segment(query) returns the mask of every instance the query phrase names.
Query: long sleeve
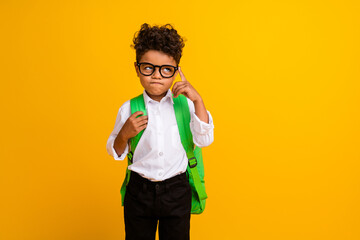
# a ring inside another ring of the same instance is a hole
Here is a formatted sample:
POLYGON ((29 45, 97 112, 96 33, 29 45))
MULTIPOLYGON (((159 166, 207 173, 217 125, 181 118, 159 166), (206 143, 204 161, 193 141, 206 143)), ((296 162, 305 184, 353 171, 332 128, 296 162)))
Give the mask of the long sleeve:
POLYGON ((202 121, 196 116, 193 102, 187 98, 191 117, 190 125, 190 129, 193 135, 193 141, 196 146, 201 147, 205 147, 210 145, 214 140, 214 126, 212 117, 209 111, 207 109, 207 113, 209 118, 209 123, 206 123, 202 121))
POLYGON ((126 121, 130 115, 130 101, 126 101, 120 108, 117 115, 115 124, 114 128, 107 141, 107 145, 106 146, 108 154, 114 157, 115 160, 124 160, 126 156, 128 153, 128 143, 126 146, 124 152, 120 155, 117 154, 114 148, 114 142, 118 134, 126 121))

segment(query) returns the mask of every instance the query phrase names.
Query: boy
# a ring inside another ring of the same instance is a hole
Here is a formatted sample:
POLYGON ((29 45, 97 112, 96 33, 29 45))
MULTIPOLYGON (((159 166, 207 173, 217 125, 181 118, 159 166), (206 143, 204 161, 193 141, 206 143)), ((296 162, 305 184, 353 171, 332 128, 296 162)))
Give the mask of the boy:
POLYGON ((129 151, 129 139, 137 135, 141 130, 145 129, 133 155, 133 163, 127 168, 131 170, 130 180, 127 186, 124 202, 124 211, 125 231, 127 240, 155 239, 157 225, 159 221, 159 240, 189 239, 191 200, 191 188, 186 173, 188 159, 181 142, 173 106, 172 92, 176 98, 180 93, 187 97, 191 117, 190 128, 193 135, 194 144, 200 147, 209 146, 213 141, 213 125, 211 113, 206 110, 204 103, 200 95, 186 79, 179 66, 182 50, 184 46, 183 40, 169 23, 161 27, 155 26, 151 27, 145 23, 133 40, 136 51, 136 60, 134 64, 136 72, 144 89, 143 94, 147 112, 147 116, 140 116, 144 113, 138 111, 131 115, 130 100, 126 102, 120 107, 116 120, 115 126, 107 142, 107 152, 117 160, 123 160, 129 151), (175 83, 171 92, 170 88, 179 72, 182 81, 175 83))

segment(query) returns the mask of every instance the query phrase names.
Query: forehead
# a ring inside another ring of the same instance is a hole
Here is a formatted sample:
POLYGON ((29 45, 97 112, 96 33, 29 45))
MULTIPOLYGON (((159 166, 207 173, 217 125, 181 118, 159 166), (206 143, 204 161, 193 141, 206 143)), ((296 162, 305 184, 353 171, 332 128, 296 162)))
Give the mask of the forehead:
POLYGON ((176 66, 176 62, 173 57, 170 56, 160 51, 156 50, 149 50, 141 57, 140 62, 147 62, 151 63, 155 65, 172 65, 176 66))

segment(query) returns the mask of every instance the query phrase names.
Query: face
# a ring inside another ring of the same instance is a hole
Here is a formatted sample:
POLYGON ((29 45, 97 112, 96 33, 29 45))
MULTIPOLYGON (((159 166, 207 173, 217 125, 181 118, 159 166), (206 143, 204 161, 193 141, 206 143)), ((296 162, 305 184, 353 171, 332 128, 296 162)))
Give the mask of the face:
MULTIPOLYGON (((170 78, 163 78, 158 70, 160 70, 157 66, 153 74, 149 76, 145 76, 141 74, 138 67, 135 61, 134 65, 138 76, 142 85, 146 91, 149 96, 154 100, 159 101, 166 95, 166 93, 171 86, 177 75, 179 71, 176 71, 174 75, 170 78)), ((154 50, 149 50, 140 59, 139 63, 146 62, 150 63, 154 65, 168 65, 177 66, 176 61, 170 56, 160 51, 154 50)))

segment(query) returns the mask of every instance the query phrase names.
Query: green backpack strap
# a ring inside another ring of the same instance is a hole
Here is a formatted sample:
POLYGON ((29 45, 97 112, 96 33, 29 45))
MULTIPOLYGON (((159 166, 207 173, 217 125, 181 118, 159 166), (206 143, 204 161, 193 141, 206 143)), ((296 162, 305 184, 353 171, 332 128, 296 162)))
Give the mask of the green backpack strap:
MULTIPOLYGON (((200 176, 198 171, 197 164, 197 160, 194 154, 194 149, 193 136, 190 129, 190 113, 188 104, 186 96, 180 94, 177 98, 173 98, 174 102, 174 109, 180 136, 182 144, 186 152, 189 163, 189 167, 194 183, 196 191, 200 200, 203 200, 207 198, 207 195, 204 186, 202 185, 200 176)), ((200 201, 201 204, 204 204, 204 201, 200 201)), ((204 206, 201 207, 204 208, 204 206)))
MULTIPOLYGON (((147 113, 143 96, 143 94, 140 94, 140 95, 130 100, 131 114, 135 113, 137 111, 142 111, 144 115, 137 116, 139 117, 145 115, 147 115, 147 113)), ((134 152, 141 137, 145 129, 141 131, 136 135, 136 136, 130 139, 130 151, 127 155, 128 161, 128 166, 132 163, 132 159, 134 152)), ((123 183, 121 187, 120 191, 122 198, 122 207, 124 204, 124 200, 126 189, 126 187, 130 179, 130 171, 127 167, 126 170, 126 175, 123 183)))

